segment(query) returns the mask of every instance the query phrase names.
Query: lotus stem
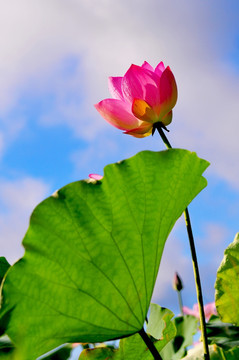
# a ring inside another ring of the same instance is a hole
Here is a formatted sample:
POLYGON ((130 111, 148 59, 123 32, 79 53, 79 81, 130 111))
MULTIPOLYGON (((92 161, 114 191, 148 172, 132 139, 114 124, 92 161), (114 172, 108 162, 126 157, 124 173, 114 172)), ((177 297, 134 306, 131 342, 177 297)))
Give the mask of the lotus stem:
POLYGON ((155 360, 162 360, 162 358, 159 353, 154 344, 150 338, 144 330, 143 327, 139 332, 139 334, 151 353, 155 360))
MULTIPOLYGON (((199 308, 200 322, 204 352, 204 360, 210 360, 210 357, 207 337, 206 334, 206 325, 204 309, 201 283, 197 258, 194 240, 191 223, 188 208, 186 208, 184 212, 185 221, 187 230, 191 253, 193 269, 194 274, 197 298, 199 308)), ((165 145, 169 149, 173 148, 172 147, 159 123, 154 125, 158 131, 165 145)))
POLYGON ((183 311, 183 307, 182 298, 181 291, 177 291, 178 297, 179 306, 181 315, 183 316, 184 315, 183 311))

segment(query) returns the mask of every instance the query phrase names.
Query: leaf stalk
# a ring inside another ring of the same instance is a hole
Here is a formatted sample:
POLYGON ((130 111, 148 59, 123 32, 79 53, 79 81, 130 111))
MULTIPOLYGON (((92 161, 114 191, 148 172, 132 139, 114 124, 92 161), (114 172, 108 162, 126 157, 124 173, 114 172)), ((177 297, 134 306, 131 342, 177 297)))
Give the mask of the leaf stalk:
POLYGON ((155 360, 162 360, 162 357, 160 355, 153 342, 147 334, 144 329, 143 327, 139 332, 139 334, 151 353, 155 360))

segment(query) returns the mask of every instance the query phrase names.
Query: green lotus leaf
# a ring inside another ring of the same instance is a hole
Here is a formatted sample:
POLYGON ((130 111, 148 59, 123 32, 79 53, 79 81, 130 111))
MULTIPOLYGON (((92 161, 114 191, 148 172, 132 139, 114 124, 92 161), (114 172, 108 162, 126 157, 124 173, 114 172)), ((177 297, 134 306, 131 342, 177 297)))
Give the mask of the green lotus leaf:
POLYGON ((173 318, 174 314, 170 309, 160 307, 158 304, 151 304, 150 307, 150 314, 147 329, 147 333, 154 337, 155 339, 159 340, 163 338, 164 338, 164 340, 168 342, 168 338, 172 339, 176 334, 176 328, 172 321, 170 320, 173 318), (168 335, 168 333, 173 335, 166 336, 168 335))
MULTIPOLYGON (((223 349, 216 345, 209 345, 210 360, 237 360, 239 357, 239 348, 237 347, 231 349, 227 351, 223 349)), ((182 358, 182 360, 204 360, 205 358, 204 352, 202 343, 189 350, 188 354, 187 356, 182 358)))
POLYGON ((216 344, 226 350, 237 347, 239 348, 239 327, 231 324, 222 322, 219 318, 218 316, 212 315, 209 322, 206 324, 207 332, 207 336, 209 344, 216 344))
POLYGON ((183 315, 185 316, 180 316, 173 319, 173 324, 176 329, 176 335, 162 350, 160 354, 163 360, 176 360, 181 359, 185 355, 187 347, 191 346, 193 343, 193 335, 197 333, 198 327, 198 320, 194 316, 188 315, 183 315))
POLYGON ((98 347, 100 348, 88 349, 83 350, 79 358, 79 360, 106 360, 115 359, 115 353, 118 352, 118 349, 114 349, 110 347, 98 347))
POLYGON ((226 323, 230 323, 239 326, 239 285, 238 281, 239 271, 239 233, 237 233, 235 237, 233 242, 227 247, 224 253, 224 257, 217 272, 217 276, 215 286, 216 291, 215 296, 215 302, 218 314, 222 321, 226 323))
POLYGON ((2 281, 4 277, 4 276, 9 268, 10 266, 10 265, 6 259, 5 257, 0 257, 0 285, 2 281))
POLYGON ((26 251, 23 258, 10 268, 3 284, 0 317, 6 332, 16 345, 25 360, 31 360, 62 344, 69 342, 86 342, 95 343, 128 336, 137 333, 142 327, 147 314, 165 242, 173 226, 184 210, 193 199, 206 185, 206 180, 201 176, 209 163, 197 157, 195 153, 180 149, 172 149, 161 152, 144 151, 131 158, 118 163, 106 166, 102 181, 80 181, 66 185, 35 208, 30 220, 30 225, 23 242, 26 251))

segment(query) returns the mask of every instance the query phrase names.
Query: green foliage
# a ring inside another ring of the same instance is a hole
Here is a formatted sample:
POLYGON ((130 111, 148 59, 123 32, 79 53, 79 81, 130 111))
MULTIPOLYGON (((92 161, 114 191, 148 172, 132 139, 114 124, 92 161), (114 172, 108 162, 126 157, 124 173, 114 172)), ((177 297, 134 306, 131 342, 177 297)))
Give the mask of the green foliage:
POLYGON ((188 315, 177 317, 173 320, 176 329, 176 335, 173 340, 168 343, 163 349, 160 353, 161 357, 165 360, 174 360, 181 359, 185 352, 187 347, 191 346, 193 343, 193 335, 197 332, 198 324, 198 320, 194 316, 188 315))
POLYGON ((147 333, 153 337, 153 338, 159 340, 154 342, 154 344, 158 351, 159 352, 174 338, 177 332, 176 327, 172 319, 174 315, 169 309, 163 308, 156 304, 150 304, 150 314, 147 329, 147 333))
POLYGON ((218 358, 221 360, 235 360, 239 359, 239 347, 235 347, 227 351, 223 349, 220 347, 216 347, 217 352, 221 357, 218 358))
MULTIPOLYGON (((120 340, 120 346, 118 351, 115 355, 114 360, 152 360, 153 358, 151 353, 138 333, 129 337, 120 340)), ((165 345, 172 339, 175 334, 175 329, 171 329, 169 332, 165 327, 164 333, 163 331, 162 337, 159 341, 152 338, 151 339, 154 343, 156 349, 160 352, 165 345)))
POLYGON ((5 257, 0 257, 0 285, 2 281, 4 277, 4 276, 9 268, 10 266, 10 265, 6 259, 5 257))
MULTIPOLYGON (((0 360, 19 360, 18 352, 17 351, 11 341, 6 337, 2 337, 1 339, 0 337, 0 360)), ((49 355, 41 359, 44 360, 67 360, 70 356, 72 350, 72 346, 66 345, 62 347, 53 352, 49 355)), ((21 357, 20 357, 20 359, 25 359, 21 357)))
MULTIPOLYGON (((10 267, 10 265, 6 259, 5 257, 0 257, 0 288, 1 290, 1 285, 3 281, 5 274, 6 276, 7 271, 10 267)), ((0 336, 2 336, 4 334, 6 326, 7 320, 8 322, 9 315, 8 313, 1 317, 0 322, 0 336)), ((1 297, 0 299, 0 305, 1 303, 1 297)))
MULTIPOLYGON (((157 340, 152 337, 151 339, 159 352, 163 360, 172 360, 181 359, 185 352, 185 348, 193 344, 193 334, 196 334, 198 323, 196 317, 190 316, 178 317, 172 320, 173 313, 169 310, 161 307, 155 304, 150 305, 151 310, 147 330, 148 336, 153 334, 161 339, 157 340)), ((83 350, 79 359, 80 360, 90 359, 95 360, 104 360, 108 359, 117 360, 150 360, 154 359, 139 334, 136 334, 120 340, 119 350, 107 347, 83 350)))
POLYGON ((0 351, 0 360, 17 360, 14 356, 13 351, 9 352, 11 351, 6 352, 2 351, 0 351))
POLYGON ((115 359, 115 353, 119 350, 114 349, 111 347, 100 347, 92 349, 87 349, 83 350, 79 358, 79 360, 106 360, 115 359))
POLYGON ((121 339, 119 349, 115 356, 114 360, 152 360, 153 358, 151 353, 150 352, 142 339, 138 333, 134 335, 127 338, 121 339))
POLYGON ((225 251, 223 260, 219 268, 217 273, 217 277, 215 286, 216 292, 215 297, 216 301, 215 302, 218 313, 222 321, 227 323, 231 323, 239 326, 239 284, 238 280, 239 272, 239 233, 237 233, 235 237, 233 242, 229 245, 225 251))
POLYGON ((13 359, 14 346, 13 345, 9 339, 5 336, 0 338, 0 360, 8 360, 13 359))
POLYGON ((174 316, 173 312, 168 309, 160 307, 159 305, 155 304, 151 304, 150 307, 150 313, 149 320, 147 328, 147 333, 154 337, 154 338, 158 340, 162 338, 163 336, 166 340, 168 338, 167 333, 171 334, 173 334, 169 336, 172 338, 176 335, 176 328, 172 321, 171 320, 174 316))
POLYGON ((235 326, 231 324, 221 322, 219 318, 219 317, 213 315, 208 323, 206 324, 207 328, 207 335, 209 343, 216 344, 225 349, 226 350, 228 350, 235 347, 239 347, 239 327, 235 326))
MULTIPOLYGON (((228 351, 226 351, 223 349, 215 345, 210 345, 209 348, 210 356, 210 360, 235 360, 239 359, 239 348, 234 348, 228 351)), ((190 350, 189 351, 187 356, 182 358, 182 360, 204 360, 205 358, 202 344, 201 344, 190 350)))
MULTIPOLYGON (((139 334, 135 334, 131 336, 120 340, 119 349, 113 349, 109 347, 104 347, 93 349, 87 349, 82 352, 80 356, 79 360, 89 359, 96 360, 112 359, 113 360, 152 360, 153 358, 150 352, 139 334)), ((151 331, 158 337, 159 335, 159 341, 151 337, 151 339, 158 351, 160 352, 163 348, 176 334, 176 329, 174 325, 170 319, 175 315, 169 310, 161 307, 155 304, 151 304, 150 308, 151 310, 150 314, 149 323, 147 330, 148 335, 153 335, 149 332, 151 331)))
POLYGON ((13 266, 9 270, 3 286, 1 316, 2 326, 16 344, 24 360, 32 360, 63 343, 70 342, 99 342, 131 335, 138 332, 142 327, 147 314, 165 242, 175 222, 189 203, 206 186, 206 181, 201 175, 209 164, 188 151, 176 149, 157 153, 146 151, 120 163, 106 166, 103 181, 80 181, 65 186, 52 196, 41 203, 32 214, 29 228, 23 242, 26 251, 24 257, 13 266))
POLYGON ((47 356, 41 359, 44 360, 66 360, 70 357, 72 349, 72 347, 68 345, 67 345, 58 349, 54 352, 47 356))

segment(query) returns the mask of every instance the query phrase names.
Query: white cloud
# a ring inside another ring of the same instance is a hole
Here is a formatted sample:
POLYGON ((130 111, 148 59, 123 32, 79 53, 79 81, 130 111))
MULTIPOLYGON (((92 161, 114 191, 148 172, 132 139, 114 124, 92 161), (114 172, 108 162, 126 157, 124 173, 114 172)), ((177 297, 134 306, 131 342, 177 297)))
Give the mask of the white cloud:
POLYGON ((19 257, 23 255, 23 248, 21 245, 22 240, 28 227, 29 218, 35 206, 45 198, 49 192, 49 186, 40 180, 29 177, 26 177, 19 180, 11 181, 0 179, 0 247, 1 251, 0 256, 6 257, 9 262, 12 263, 18 259, 19 257))

